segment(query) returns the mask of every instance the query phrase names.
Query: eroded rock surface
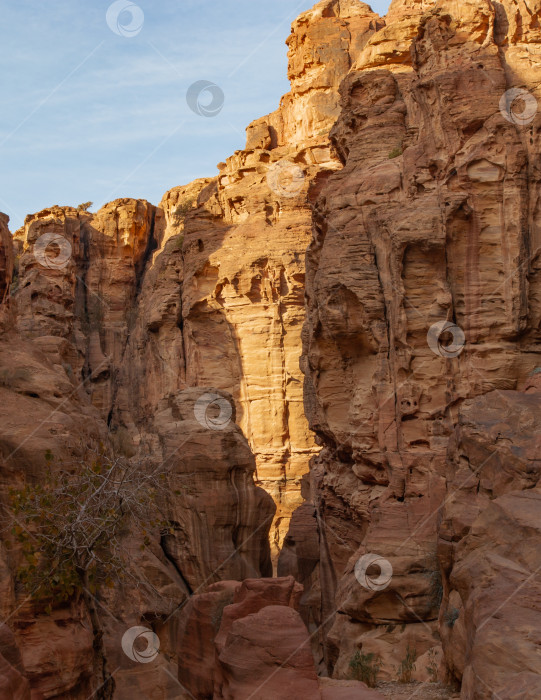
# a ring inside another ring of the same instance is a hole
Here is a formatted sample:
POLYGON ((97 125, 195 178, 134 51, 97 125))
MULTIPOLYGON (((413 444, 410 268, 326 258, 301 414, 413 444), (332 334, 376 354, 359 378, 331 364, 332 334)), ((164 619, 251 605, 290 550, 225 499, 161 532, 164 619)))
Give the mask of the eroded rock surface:
POLYGON ((541 566, 538 544, 541 519, 541 493, 539 487, 541 468, 541 383, 537 372, 527 392, 495 391, 465 403, 461 411, 450 454, 449 466, 450 488, 440 529, 440 552, 446 575, 445 593, 441 613, 442 638, 451 671, 462 683, 463 697, 493 698, 494 694, 504 697, 535 697, 541 687, 538 647, 541 621, 536 603, 541 594, 538 574, 541 566))
MULTIPOLYGON (((115 697, 129 697, 136 691, 144 697, 174 698, 178 688, 173 652, 178 608, 195 591, 223 578, 239 579, 272 574, 268 533, 275 509, 270 497, 254 483, 255 460, 235 420, 235 408, 231 396, 211 387, 187 387, 184 374, 171 362, 168 375, 162 372, 174 353, 159 355, 181 332, 171 304, 173 283, 178 285, 176 248, 172 249, 165 285, 146 283, 154 252, 168 245, 166 213, 137 200, 117 200, 94 215, 59 206, 29 217, 15 239, 19 265, 11 298, 5 302, 4 331, 0 343, 1 440, 3 465, 0 484, 3 517, 10 489, 44 477, 52 454, 55 464, 68 464, 83 458, 89 445, 100 443, 126 458, 141 456, 166 466, 174 487, 164 507, 169 525, 164 532, 152 525, 144 551, 136 537, 126 537, 125 548, 132 566, 128 578, 113 589, 100 592, 99 601, 108 671, 114 673, 115 697), (127 629, 142 625, 154 630, 160 640, 162 653, 151 668, 133 662, 123 651, 122 640, 127 629), (207 417, 207 394, 229 408, 228 419, 215 430, 207 417), (159 328, 146 322, 153 300, 164 298, 159 328), (155 357, 156 375, 145 376, 145 360, 155 357), (144 382, 154 390, 145 395, 144 382), (195 408, 203 396, 202 411, 195 408), (141 346, 149 351, 137 355, 141 346), (161 383, 153 382, 159 372, 161 383)), ((24 673, 34 692, 47 697, 86 698, 95 691, 93 639, 87 612, 80 602, 57 603, 48 613, 44 602, 30 600, 13 576, 22 562, 19 552, 10 541, 0 553, 2 607, 21 649, 24 673)), ((160 272, 148 276, 155 282, 160 272)))
MULTIPOLYGON (((166 463, 176 485, 166 502, 167 528, 151 527, 146 548, 134 537, 125 540, 135 580, 99 594, 108 669, 115 674, 115 698, 253 697, 376 698, 379 693, 352 679, 377 671, 378 679, 422 682, 412 692, 429 698, 436 679, 461 685, 463 699, 539 696, 538 629, 539 443, 541 295, 538 113, 530 106, 541 97, 538 0, 394 0, 385 20, 356 0, 324 0, 295 20, 288 42, 291 89, 275 112, 248 125, 246 146, 218 166, 220 175, 170 189, 158 206, 134 199, 116 199, 95 214, 57 205, 29 217, 11 242, 6 217, 0 215, 0 503, 4 515, 10 488, 44 477, 50 451, 60 462, 80 459, 89 443, 101 442, 120 455, 166 463), (142 625, 159 635, 160 653, 151 665, 134 663, 121 647, 125 630, 142 625), (455 331, 456 352, 438 337, 446 320, 455 331), (501 99, 511 89, 527 90, 515 105, 501 99), (280 548, 279 579, 270 578, 280 548)), ((45 607, 45 601, 27 600, 16 578, 21 554, 8 536, 0 547, 0 609, 12 632, 8 645, 0 639, 4 691, 14 697, 87 699, 96 689, 89 615, 80 599, 45 607)))
POLYGON ((186 692, 198 700, 212 697, 216 700, 262 698, 269 700, 280 697, 290 700, 305 698, 316 700, 344 700, 355 697, 361 700, 379 700, 383 696, 357 681, 337 681, 317 677, 308 632, 299 614, 298 609, 302 588, 291 576, 277 579, 258 579, 246 580, 241 584, 225 581, 211 586, 207 592, 193 597, 181 614, 179 658, 179 679, 186 692))
POLYGON ((213 385, 231 392, 237 404, 240 424, 256 457, 258 480, 278 504, 271 542, 276 555, 281 546, 293 509, 302 503, 299 480, 308 470, 309 457, 317 451, 304 414, 302 380, 299 365, 300 336, 304 317, 304 255, 311 236, 311 202, 323 178, 341 165, 330 149, 328 134, 339 112, 338 85, 381 20, 365 5, 356 1, 324 0, 294 21, 288 43, 290 92, 282 98, 279 110, 248 125, 246 147, 219 165, 220 175, 200 193, 198 209, 185 220, 183 247, 184 269, 182 308, 188 384, 213 385))
MULTIPOLYGON (((304 331, 305 408, 322 449, 313 462, 305 491, 310 502, 294 515, 278 571, 300 575, 306 588, 303 614, 313 630, 319 629, 323 662, 338 678, 346 677, 355 651, 381 657, 380 679, 396 679, 410 652, 416 659, 412 677, 425 680, 428 666, 441 678, 447 667, 428 661, 441 656, 438 618, 445 584, 438 554, 438 532, 444 506, 456 486, 446 458, 462 402, 474 396, 520 388, 539 361, 539 168, 539 114, 521 125, 500 104, 505 92, 517 86, 539 99, 539 3, 440 2, 434 4, 395 1, 386 18, 386 26, 369 38, 341 86, 342 112, 330 135, 344 168, 329 178, 314 206, 314 235, 307 256, 307 318, 304 331), (434 323, 457 324, 466 338, 455 354, 430 349, 427 335, 434 323), (358 569, 366 554, 388 561, 393 573, 377 566, 358 569)), ((457 641, 446 645, 446 655, 474 653, 482 680, 473 676, 471 662, 456 658, 457 678, 467 667, 463 697, 490 697, 483 683, 498 681, 490 670, 494 651, 466 640, 473 632, 473 621, 467 631, 456 627, 457 641)), ((537 468, 515 465, 523 440, 519 426, 511 423, 494 488, 532 489, 537 481, 537 468)), ((537 508, 534 492, 516 495, 533 511, 537 508)), ((494 503, 483 518, 507 518, 494 503)), ((519 648, 525 630, 511 634, 519 648)), ((530 590, 524 607, 532 606, 536 595, 530 590)), ((478 517, 464 506, 463 518, 478 517)), ((474 587, 472 569, 463 576, 474 587)), ((536 571, 533 559, 524 571, 536 571)))

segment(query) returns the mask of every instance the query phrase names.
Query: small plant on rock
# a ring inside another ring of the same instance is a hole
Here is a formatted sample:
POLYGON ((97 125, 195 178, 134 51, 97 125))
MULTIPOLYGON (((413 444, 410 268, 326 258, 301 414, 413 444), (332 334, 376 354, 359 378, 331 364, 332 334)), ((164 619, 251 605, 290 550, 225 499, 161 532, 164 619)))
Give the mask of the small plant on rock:
POLYGON ((382 661, 380 656, 371 652, 363 654, 361 650, 357 650, 349 663, 352 679, 361 681, 370 687, 375 687, 382 661))
POLYGON ((389 159, 393 159, 401 155, 402 155, 403 151, 402 146, 397 146, 399 147, 395 147, 389 154, 388 157, 389 159))
MULTIPOLYGON (((123 542, 126 533, 138 535, 143 549, 150 545, 150 530, 157 527, 166 528, 165 520, 158 518, 157 494, 167 490, 166 472, 162 466, 157 467, 143 461, 111 456, 100 447, 72 465, 56 464, 50 450, 45 455, 48 466, 46 474, 39 482, 27 484, 9 492, 12 517, 12 534, 19 543, 25 562, 18 572, 18 579, 36 601, 48 601, 49 613, 55 603, 82 598, 88 611, 94 636, 94 676, 97 700, 111 700, 114 694, 114 680, 107 667, 103 642, 103 629, 97 605, 100 588, 113 586, 126 577, 134 578, 123 542)), ((137 579, 138 584, 147 582, 137 579)))
POLYGON ((428 651, 428 665, 426 669, 432 683, 436 683, 438 680, 438 662, 436 648, 434 647, 428 651))
POLYGON ((194 198, 188 198, 181 201, 176 207, 173 211, 173 220, 176 225, 183 223, 185 218, 187 214, 193 206, 194 202, 194 198))
POLYGON ((406 650, 406 657, 402 660, 398 670, 398 679, 400 683, 410 683, 412 679, 412 675, 415 668, 415 663, 417 659, 417 651, 408 644, 406 650))
POLYGON ((79 204, 77 207, 77 211, 88 211, 93 204, 94 203, 90 201, 79 204))
POLYGON ((444 616, 445 623, 449 628, 453 628, 454 625, 459 616, 459 610, 455 607, 451 607, 446 612, 444 616))

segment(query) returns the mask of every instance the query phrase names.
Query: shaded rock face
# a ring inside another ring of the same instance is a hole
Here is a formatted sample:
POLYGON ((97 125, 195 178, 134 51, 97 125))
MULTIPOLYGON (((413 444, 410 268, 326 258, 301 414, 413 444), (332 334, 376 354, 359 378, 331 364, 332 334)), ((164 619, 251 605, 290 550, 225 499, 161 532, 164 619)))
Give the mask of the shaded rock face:
MULTIPOLYGON (((28 217, 11 245, 3 218, 0 269, 2 298, 12 279, 14 252, 17 262, 12 294, 3 306, 4 333, 0 341, 1 451, 0 499, 5 506, 10 488, 43 477, 49 451, 60 464, 81 460, 89 443, 101 443, 127 458, 145 456, 155 463, 165 463, 177 487, 166 505, 168 524, 166 535, 154 530, 144 552, 134 538, 126 540, 135 579, 145 582, 99 593, 107 667, 115 679, 115 697, 146 696, 169 698, 178 692, 173 670, 177 617, 175 612, 189 596, 221 580, 272 575, 268 531, 275 555, 287 529, 291 512, 301 503, 300 480, 316 450, 303 410, 301 373, 298 364, 304 309, 304 252, 312 234, 309 194, 321 187, 317 176, 340 168, 327 136, 339 112, 338 87, 363 45, 382 23, 364 4, 324 0, 294 23, 289 41, 291 90, 275 113, 247 128, 247 146, 220 167, 220 176, 169 190, 159 207, 132 199, 115 200, 94 214, 57 205, 28 217), (123 633, 138 624, 151 628, 159 636, 162 653, 151 666, 137 665, 122 651, 123 633)), ((49 616, 40 601, 25 601, 14 575, 22 559, 10 542, 0 553, 2 604, 23 652, 23 665, 34 692, 50 697, 85 698, 94 691, 92 636, 88 612, 80 602, 55 606, 49 616)))
POLYGON ((182 612, 179 630, 179 680, 184 689, 196 700, 211 698, 217 700, 259 698, 270 700, 280 697, 290 700, 305 698, 316 700, 340 700, 348 698, 363 700, 380 700, 383 696, 357 681, 340 682, 317 677, 311 652, 308 632, 298 612, 302 588, 291 576, 274 579, 249 579, 240 584, 229 581, 212 584, 205 593, 192 597, 182 612))
POLYGON ((8 698, 15 700, 30 700, 31 696, 30 691, 30 685, 24 674, 24 669, 20 652, 15 639, 11 631, 5 624, 0 624, 0 696, 7 699, 8 698))
POLYGON ((0 299, 4 299, 9 289, 12 277, 13 265, 13 248, 11 240, 11 236, 8 227, 9 220, 7 216, 2 214, 0 217, 0 299))
POLYGON ((465 403, 459 414, 459 424, 453 437, 448 468, 450 486, 439 534, 439 548, 445 574, 445 593, 440 614, 442 637, 451 672, 462 681, 462 697, 535 697, 541 688, 538 648, 541 621, 536 603, 541 594, 538 574, 541 568, 541 559, 538 548, 541 506, 539 479, 541 472, 541 387, 533 385, 526 393, 513 391, 495 391, 465 403))
MULTIPOLYGON (((464 460, 447 453, 457 430, 472 458, 472 473, 481 466, 481 453, 464 434, 459 409, 465 400, 488 393, 485 404, 494 406, 508 390, 520 389, 539 362, 540 338, 539 263, 539 113, 526 124, 516 124, 501 105, 503 93, 518 85, 537 100, 541 65, 531 50, 539 41, 539 3, 440 2, 434 3, 393 2, 384 28, 369 38, 341 86, 342 110, 330 137, 344 168, 329 177, 314 205, 314 234, 306 258, 306 319, 303 335, 304 398, 306 414, 323 450, 313 460, 305 490, 308 502, 294 514, 277 571, 296 574, 305 586, 302 611, 305 621, 320 634, 322 663, 337 677, 345 677, 355 651, 382 655, 381 678, 396 678, 410 648, 418 660, 412 677, 422 679, 430 657, 438 657, 441 636, 456 679, 464 678, 463 697, 489 697, 505 684, 492 673, 498 656, 495 629, 521 653, 529 628, 512 631, 493 618, 476 637, 474 620, 482 620, 491 595, 480 590, 504 563, 495 563, 504 544, 489 540, 489 522, 499 519, 510 542, 529 524, 515 521, 522 502, 532 514, 541 515, 534 491, 538 480, 535 433, 524 433, 517 421, 504 422, 514 411, 512 403, 502 403, 497 414, 506 427, 498 444, 499 465, 488 464, 487 493, 454 502, 464 460), (467 542, 474 549, 474 520, 491 562, 479 582, 466 554, 467 542), (433 325, 447 321, 457 327, 458 352, 436 345, 433 325), (441 616, 449 595, 468 621, 451 635, 441 616), (438 540, 456 543, 458 560, 441 561, 438 540), (444 506, 450 523, 457 516, 456 531, 440 533, 444 506)), ((515 603, 531 609, 537 558, 516 554, 521 564, 510 564, 509 588, 525 584, 515 603)), ((527 680, 521 673, 539 673, 539 663, 501 663, 511 691, 510 668, 517 674, 516 689, 527 680)), ((540 412, 536 399, 523 397, 532 412, 540 412)), ((480 422, 476 441, 488 429, 480 422)), ((506 583, 497 599, 503 603, 506 583)))
MULTIPOLYGON (((113 589, 100 591, 98 600, 108 669, 114 675, 115 697, 176 697, 178 687, 173 650, 179 606, 195 591, 223 578, 236 580, 272 574, 268 533, 276 509, 270 497, 254 483, 255 463, 251 449, 235 421, 235 407, 231 395, 213 387, 187 387, 184 374, 171 362, 167 376, 163 370, 172 356, 184 366, 184 355, 177 359, 174 343, 182 349, 181 325, 172 300, 174 284, 178 290, 178 249, 174 247, 165 266, 152 260, 168 244, 167 213, 143 201, 117 200, 93 215, 58 206, 28 218, 14 239, 19 265, 11 296, 4 304, 0 345, 1 447, 0 495, 3 518, 10 488, 42 479, 48 467, 47 452, 54 454, 55 463, 68 464, 83 458, 88 445, 99 443, 128 458, 144 454, 152 463, 166 466, 173 488, 164 506, 168 528, 150 526, 146 550, 135 537, 126 536, 125 547, 131 562, 129 574, 113 589), (141 625, 157 634, 162 652, 150 668, 127 657, 122 641, 127 630, 141 625), (215 426, 207 397, 223 408, 227 419, 215 426), (145 395, 145 385, 154 389, 145 395)), ((88 611, 79 600, 55 604, 48 613, 44 601, 31 600, 14 577, 22 558, 9 539, 0 551, 0 582, 3 620, 7 618, 21 652, 23 676, 5 666, 11 693, 26 692, 25 677, 35 692, 47 697, 87 698, 96 690, 95 655, 88 611)))

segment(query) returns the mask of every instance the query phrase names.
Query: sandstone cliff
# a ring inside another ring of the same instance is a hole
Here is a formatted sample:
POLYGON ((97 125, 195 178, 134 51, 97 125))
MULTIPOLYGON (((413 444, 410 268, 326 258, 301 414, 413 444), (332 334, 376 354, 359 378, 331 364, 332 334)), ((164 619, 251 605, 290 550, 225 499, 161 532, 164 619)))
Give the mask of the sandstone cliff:
MULTIPOLYGON (((539 3, 439 2, 429 8, 426 2, 393 2, 384 27, 368 41, 341 87, 342 112, 330 135, 344 168, 330 177, 314 206, 314 234, 307 256, 307 317, 302 358, 307 416, 324 449, 312 462, 308 502, 294 516, 279 570, 296 574, 308 590, 305 619, 319 626, 325 663, 342 677, 356 648, 382 656, 382 673, 392 679, 410 650, 415 648, 417 678, 425 679, 430 654, 437 659, 440 633, 453 677, 464 680, 462 698, 509 697, 526 682, 523 675, 541 672, 538 662, 518 663, 490 646, 498 636, 529 658, 527 639, 536 627, 532 617, 524 626, 501 626, 515 605, 532 606, 537 559, 516 553, 520 565, 503 559, 504 542, 482 540, 493 573, 476 569, 473 551, 498 513, 497 500, 503 498, 506 538, 513 540, 528 525, 517 514, 523 508, 540 517, 536 488, 540 467, 533 430, 525 436, 517 424, 508 391, 520 389, 539 362, 539 223, 538 114, 523 125, 502 109, 502 95, 518 86, 537 101, 540 65, 537 58, 539 3), (393 577, 379 580, 377 562, 370 575, 382 585, 361 585, 354 567, 366 553, 390 562, 393 577), (433 352, 428 341, 435 324, 447 321, 457 331, 458 351, 433 352), (468 398, 488 393, 496 415, 488 421, 475 404, 466 415, 460 408, 468 398), (478 439, 490 442, 482 453, 467 435, 467 420, 474 420, 478 439), (481 593, 492 579, 509 575, 509 585, 481 593), (507 593, 514 586, 528 589, 515 600, 508 606, 507 593), (506 427, 504 453, 492 420, 506 427), (520 459, 523 442, 532 451, 520 459), (459 452, 447 451, 458 440, 459 452)), ((539 416, 539 396, 530 395, 531 427, 539 416)), ((526 115, 524 103, 516 111, 526 115)))
MULTIPOLYGON (((170 189, 157 207, 143 200, 117 199, 94 214, 59 205, 30 216, 11 241, 6 218, 0 215, 0 505, 7 524, 9 489, 42 480, 53 453, 55 465, 76 463, 97 442, 123 458, 165 465, 174 485, 164 502, 166 527, 149 526, 145 546, 134 532, 124 537, 130 563, 127 579, 95 596, 104 634, 104 662, 115 683, 114 697, 191 698, 313 697, 319 700, 382 697, 350 677, 361 662, 382 681, 419 680, 418 698, 437 680, 459 687, 462 698, 540 697, 537 600, 541 396, 538 377, 541 312, 538 89, 540 72, 539 0, 394 0, 384 20, 359 0, 323 0, 294 21, 288 43, 290 90, 276 111, 248 125, 246 147, 218 165, 219 175, 170 189), (159 637, 161 650, 152 664, 133 663, 122 648, 125 631, 143 625, 159 637)), ((53 604, 27 596, 17 577, 22 553, 7 532, 0 547, 0 669, 5 697, 82 699, 97 692, 96 648, 88 606, 79 598, 53 604)))
POLYGON ((303 412, 302 377, 299 367, 300 335, 304 318, 304 255, 311 236, 311 203, 317 191, 319 179, 341 166, 331 149, 328 134, 339 112, 338 86, 369 37, 378 26, 378 17, 365 5, 356 1, 346 2, 324 1, 294 21, 288 43, 290 92, 282 98, 279 110, 248 125, 246 146, 218 166, 221 174, 201 192, 195 212, 187 217, 184 225, 182 311, 188 384, 207 384, 220 387, 234 394, 239 413, 239 422, 255 455, 258 480, 278 505, 271 538, 275 553, 281 546, 292 510, 301 503, 300 479, 308 470, 308 461, 316 449, 303 412))

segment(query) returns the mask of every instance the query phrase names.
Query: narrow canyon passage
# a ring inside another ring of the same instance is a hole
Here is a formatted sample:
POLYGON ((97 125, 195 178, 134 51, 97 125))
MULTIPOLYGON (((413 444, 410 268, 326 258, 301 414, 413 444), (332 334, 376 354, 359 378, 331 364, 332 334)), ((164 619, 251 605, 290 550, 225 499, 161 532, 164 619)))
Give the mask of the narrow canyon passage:
POLYGON ((110 585, 98 583, 87 599, 73 582, 65 597, 27 595, 21 580, 26 528, 16 524, 0 543, 0 664, 8 698, 133 698, 376 700, 384 698, 541 698, 539 639, 541 472, 540 115, 529 108, 541 93, 539 0, 394 0, 385 19, 357 0, 323 0, 294 20, 287 43, 291 89, 274 112, 248 125, 246 146, 218 165, 219 175, 169 189, 158 206, 141 199, 116 199, 95 213, 57 205, 28 216, 12 237, 6 216, 0 215, 0 501, 4 514, 31 491, 78 478, 92 448, 157 477, 149 508, 160 512, 119 527, 124 570, 110 585), (47 258, 45 244, 57 246, 56 256, 47 258))

